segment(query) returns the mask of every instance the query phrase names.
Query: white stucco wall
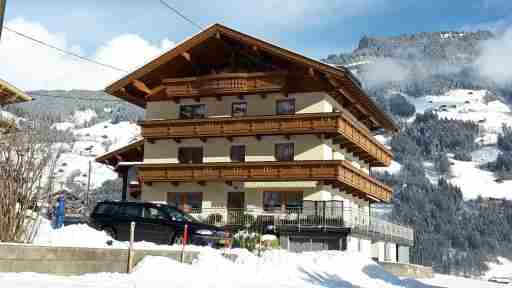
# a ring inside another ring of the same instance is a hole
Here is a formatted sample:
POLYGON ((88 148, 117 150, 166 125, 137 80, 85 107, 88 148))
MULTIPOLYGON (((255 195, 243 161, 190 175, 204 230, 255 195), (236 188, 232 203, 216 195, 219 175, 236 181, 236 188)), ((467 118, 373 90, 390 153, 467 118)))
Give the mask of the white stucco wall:
POLYGON ((305 113, 317 113, 332 112, 332 97, 325 93, 321 92, 313 92, 311 93, 290 93, 287 98, 282 93, 276 93, 268 94, 266 98, 263 98, 259 95, 247 95, 240 99, 236 96, 230 96, 222 97, 222 102, 213 97, 203 98, 198 102, 192 99, 184 99, 178 104, 172 101, 168 101, 148 102, 147 104, 145 116, 147 120, 152 119, 175 119, 179 118, 180 105, 184 105, 205 104, 207 108, 207 117, 231 117, 232 103, 247 102, 247 115, 251 116, 274 115, 276 111, 276 101, 282 99, 295 99, 296 114, 305 113))

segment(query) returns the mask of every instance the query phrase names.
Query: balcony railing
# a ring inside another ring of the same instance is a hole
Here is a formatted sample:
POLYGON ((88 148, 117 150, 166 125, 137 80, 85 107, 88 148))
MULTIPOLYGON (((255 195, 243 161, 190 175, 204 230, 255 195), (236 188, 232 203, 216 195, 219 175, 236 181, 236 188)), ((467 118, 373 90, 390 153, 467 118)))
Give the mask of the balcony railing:
POLYGON ((374 138, 369 132, 352 121, 346 113, 315 113, 288 115, 258 116, 240 117, 175 120, 150 120, 141 122, 142 134, 145 139, 171 139, 221 137, 233 137, 279 135, 326 134, 336 138, 338 142, 344 141, 341 147, 355 154, 361 159, 369 161, 372 166, 388 166, 392 158, 391 152, 374 138))
POLYGON ((340 231, 344 229, 350 229, 352 233, 356 233, 372 237, 372 239, 392 241, 396 243, 404 243, 407 245, 412 245, 414 240, 414 231, 412 228, 392 223, 376 217, 371 216, 357 209, 343 207, 343 201, 304 201, 301 207, 285 208, 280 211, 265 211, 261 209, 237 209, 215 208, 204 208, 191 211, 191 213, 203 222, 233 230, 244 229, 263 229, 271 227, 279 231, 329 231, 333 232, 340 231))
POLYGON ((167 163, 157 164, 135 164, 145 183, 160 182, 203 182, 234 181, 238 182, 257 181, 273 182, 278 181, 325 181, 337 186, 349 193, 373 201, 382 201, 387 202, 391 199, 392 189, 378 181, 356 168, 346 161, 342 160, 325 160, 323 161, 300 161, 282 162, 278 161, 237 163, 231 162, 220 163, 186 164, 167 163))
POLYGON ((235 95, 252 94, 278 92, 283 90, 286 84, 286 72, 258 72, 256 73, 225 73, 199 77, 194 77, 170 79, 164 79, 162 83, 166 91, 166 96, 168 99, 177 100, 181 98, 216 97, 235 95))

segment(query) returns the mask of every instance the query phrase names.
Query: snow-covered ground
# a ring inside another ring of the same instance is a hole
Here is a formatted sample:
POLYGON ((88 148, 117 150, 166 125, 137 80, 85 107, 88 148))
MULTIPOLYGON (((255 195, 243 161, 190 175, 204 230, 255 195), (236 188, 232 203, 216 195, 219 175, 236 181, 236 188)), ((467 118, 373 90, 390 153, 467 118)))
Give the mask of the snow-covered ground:
POLYGON ((450 180, 453 184, 460 187, 463 193, 464 198, 471 199, 477 198, 479 196, 485 197, 500 198, 512 199, 512 195, 511 191, 512 185, 512 180, 504 181, 499 183, 495 181, 496 178, 492 172, 486 171, 479 169, 476 162, 467 162, 454 160, 450 160, 453 165, 451 167, 451 173, 452 177, 450 180))
POLYGON ((489 279, 498 277, 499 278, 503 277, 508 278, 512 280, 512 261, 503 257, 498 257, 497 262, 488 262, 487 265, 489 269, 485 274, 484 273, 483 279, 489 279))
POLYGON ((59 182, 63 189, 66 181, 70 175, 76 171, 80 171, 79 175, 74 181, 86 186, 88 179, 89 162, 91 164, 91 183, 92 188, 100 187, 104 181, 116 179, 119 176, 110 168, 94 161, 95 157, 126 145, 140 138, 140 127, 134 123, 130 122, 122 122, 115 124, 106 121, 98 123, 89 127, 83 127, 96 118, 96 113, 90 109, 83 111, 76 111, 68 121, 55 124, 53 128, 58 130, 71 132, 74 136, 76 140, 69 145, 55 145, 64 148, 63 152, 58 159, 56 169, 56 177, 57 189, 59 182))
MULTIPOLYGON (((10 288, 75 287, 113 288, 130 287, 185 287, 189 288, 202 287, 333 287, 362 287, 366 288, 397 287, 426 288, 434 286, 445 287, 459 287, 460 282, 467 288, 479 287, 486 288, 502 287, 492 283, 436 274, 434 279, 400 279, 385 271, 376 263, 363 254, 354 252, 326 251, 299 253, 293 253, 282 250, 274 250, 263 252, 261 258, 244 249, 218 250, 206 247, 187 246, 186 249, 200 252, 198 259, 192 264, 184 264, 164 257, 145 257, 136 267, 132 274, 103 273, 78 276, 60 276, 32 273, 0 273, 0 287, 10 288), (234 262, 222 257, 223 252, 238 255, 234 262)), ((113 240, 103 232, 95 230, 85 225, 72 225, 56 230, 52 229, 47 221, 43 220, 34 244, 44 246, 107 248, 127 249, 127 243, 113 240), (106 242, 113 242, 109 246, 106 242)), ((135 249, 160 249, 179 250, 182 246, 166 246, 143 242, 135 243, 135 249)), ((507 266, 492 267, 489 276, 502 275, 512 266, 512 261, 507 266)))
MULTIPOLYGON (((501 288, 510 287, 503 284, 500 284, 487 281, 460 277, 440 274, 434 274, 434 278, 426 279, 419 279, 416 280, 426 285, 432 285, 433 287, 460 288, 458 287, 469 288, 501 288)), ((416 287, 415 285, 410 287, 416 287)), ((418 286, 419 288, 423 286, 418 286)))
POLYGON ((311 253, 296 254, 278 250, 265 252, 260 258, 244 250, 238 252, 237 260, 233 262, 223 257, 220 252, 212 250, 208 252, 202 252, 197 260, 192 264, 183 264, 167 258, 159 257, 146 257, 137 266, 132 274, 91 274, 80 276, 65 277, 31 273, 7 274, 0 273, 0 286, 7 288, 17 288, 56 287, 62 288, 75 287, 116 288, 135 287, 139 288, 148 287, 221 287, 225 288, 234 287, 346 287, 384 288, 389 287, 428 287, 424 285, 413 286, 386 272, 374 262, 357 253, 347 253, 336 251, 327 251, 311 253))
POLYGON ((479 142, 486 145, 495 144, 497 140, 497 135, 501 130, 503 124, 512 125, 512 114, 510 108, 499 99, 493 96, 486 90, 452 90, 443 95, 436 95, 417 98, 408 98, 415 106, 418 114, 427 111, 434 111, 442 118, 472 121, 479 123, 481 127, 481 134, 479 142))
MULTIPOLYGON (((477 196, 512 199, 512 181, 496 182, 493 173, 480 169, 479 165, 494 161, 498 155, 498 151, 496 147, 497 137, 503 125, 512 125, 512 116, 511 109, 503 102, 485 90, 452 90, 443 95, 435 95, 418 98, 407 97, 415 106, 418 114, 428 111, 434 111, 442 118, 473 121, 480 125, 480 135, 476 142, 484 146, 480 149, 472 153, 473 160, 469 162, 459 161, 451 159, 451 182, 460 187, 465 199, 473 199, 477 196)), ((429 173, 426 165, 428 177, 435 182, 437 178, 435 174, 429 173)))

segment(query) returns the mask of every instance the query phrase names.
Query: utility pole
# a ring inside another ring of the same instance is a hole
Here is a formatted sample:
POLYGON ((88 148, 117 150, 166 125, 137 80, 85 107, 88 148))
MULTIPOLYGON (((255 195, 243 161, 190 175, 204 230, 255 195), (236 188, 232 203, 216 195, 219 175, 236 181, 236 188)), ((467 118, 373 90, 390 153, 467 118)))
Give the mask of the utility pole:
POLYGON ((6 3, 7 0, 0 0, 0 40, 1 38, 1 33, 3 29, 4 15, 5 15, 6 3))
POLYGON ((89 197, 91 181, 92 166, 92 162, 93 161, 89 160, 88 178, 88 182, 87 186, 86 197, 85 201, 86 209, 88 209, 89 205, 89 197))

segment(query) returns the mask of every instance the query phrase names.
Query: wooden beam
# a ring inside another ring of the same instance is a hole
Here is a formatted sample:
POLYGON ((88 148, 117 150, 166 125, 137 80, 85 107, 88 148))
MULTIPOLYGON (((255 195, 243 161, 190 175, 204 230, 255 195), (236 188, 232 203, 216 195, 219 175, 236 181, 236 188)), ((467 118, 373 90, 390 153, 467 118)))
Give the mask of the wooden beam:
POLYGON ((186 52, 184 52, 181 54, 188 62, 192 62, 190 53, 186 52))
POLYGON ((308 70, 309 76, 313 78, 317 78, 315 76, 316 74, 314 69, 310 67, 308 70))
POLYGON ((138 90, 148 95, 152 93, 151 89, 148 88, 145 83, 139 80, 135 79, 134 78, 133 82, 132 82, 134 87, 138 90))

